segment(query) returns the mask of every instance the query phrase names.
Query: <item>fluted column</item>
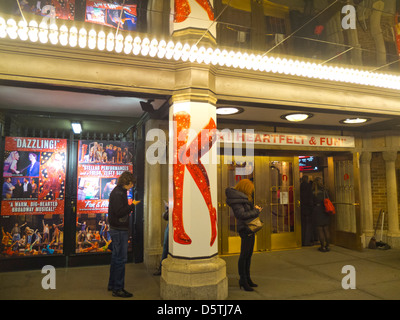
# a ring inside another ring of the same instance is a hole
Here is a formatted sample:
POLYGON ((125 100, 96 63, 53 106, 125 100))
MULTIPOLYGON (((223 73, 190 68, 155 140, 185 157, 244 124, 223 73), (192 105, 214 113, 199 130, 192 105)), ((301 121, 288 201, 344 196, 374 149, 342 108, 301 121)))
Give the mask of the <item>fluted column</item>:
POLYGON ((396 175, 395 162, 397 158, 397 151, 390 151, 386 152, 383 152, 383 157, 385 161, 386 173, 387 197, 387 207, 388 211, 386 215, 388 219, 388 231, 387 236, 392 245, 400 244, 399 216, 398 211, 397 185, 396 179, 396 175))
POLYGON ((373 215, 372 198, 371 175, 371 166, 372 152, 362 152, 360 159, 360 177, 361 205, 361 220, 362 232, 368 237, 372 237, 374 232, 373 223, 373 215))

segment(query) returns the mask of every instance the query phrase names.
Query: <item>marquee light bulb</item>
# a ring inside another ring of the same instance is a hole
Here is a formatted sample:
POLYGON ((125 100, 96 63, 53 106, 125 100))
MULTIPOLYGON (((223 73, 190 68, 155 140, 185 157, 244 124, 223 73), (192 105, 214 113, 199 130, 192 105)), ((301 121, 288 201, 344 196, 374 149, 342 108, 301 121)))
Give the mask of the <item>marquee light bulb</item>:
MULTIPOLYGON (((28 38, 28 25, 26 21, 22 20, 18 23, 18 36, 22 41, 26 41, 28 38)), ((1 34, 1 30, 0 32, 1 34)))
POLYGON ((124 36, 122 34, 118 34, 115 40, 115 51, 118 53, 122 52, 124 45, 124 36))
POLYGON ((103 50, 107 47, 109 53, 114 50, 118 53, 130 54, 131 52, 136 55, 140 53, 144 56, 172 59, 185 62, 189 60, 193 62, 238 68, 263 72, 271 72, 286 75, 361 85, 400 90, 400 76, 342 67, 332 66, 283 58, 256 55, 252 53, 245 53, 216 49, 193 46, 187 44, 183 45, 179 42, 175 45, 173 41, 158 40, 154 38, 151 42, 148 38, 142 39, 138 36, 133 39, 129 33, 125 38, 122 33, 116 36, 111 32, 107 35, 102 31, 97 32, 93 29, 88 33, 83 27, 78 31, 74 25, 69 29, 63 24, 59 29, 55 22, 49 26, 44 21, 39 25, 34 19, 27 24, 24 19, 18 22, 11 18, 7 20, 0 16, 0 38, 8 37, 13 40, 18 38, 23 41, 29 40, 33 42, 50 43, 54 45, 59 43, 63 46, 69 45, 74 48, 79 44, 79 48, 95 49, 103 50))
POLYGON ((157 55, 159 59, 163 59, 165 57, 167 44, 165 40, 161 40, 158 45, 158 50, 157 55))
POLYGON ((125 37, 124 44, 124 50, 125 54, 130 54, 132 52, 133 46, 133 39, 131 35, 129 35, 125 37))
POLYGON ((179 43, 176 43, 174 50, 174 54, 173 56, 176 61, 180 60, 182 56, 182 54, 183 46, 181 42, 177 42, 179 43))
POLYGON ((58 28, 56 24, 51 24, 49 27, 49 37, 50 43, 54 45, 58 43, 58 41, 59 33, 58 28))
POLYGON ((33 21, 30 21, 29 26, 28 36, 30 41, 33 42, 37 42, 38 40, 38 25, 36 21, 35 20, 31 20, 33 21))
POLYGON ((93 29, 89 31, 88 40, 88 45, 89 49, 93 49, 92 50, 96 48, 97 32, 93 29))
POLYGON ((18 36, 18 29, 16 21, 13 19, 8 19, 7 22, 7 33, 11 40, 12 39, 16 39, 18 36))
POLYGON ((106 42, 106 46, 107 50, 108 51, 110 52, 114 50, 115 42, 115 37, 113 32, 109 32, 107 36, 106 42))
POLYGON ((6 22, 4 18, 0 17, 0 38, 5 38, 7 36, 7 32, 6 30, 7 26, 6 22))
POLYGON ((154 39, 150 42, 150 49, 149 53, 150 57, 155 57, 157 53, 158 47, 158 40, 154 39))
POLYGON ((97 45, 98 50, 103 51, 105 49, 106 43, 106 35, 104 31, 100 31, 98 34, 97 45))
POLYGON ((78 43, 80 48, 85 48, 87 44, 87 30, 85 28, 81 28, 79 31, 79 38, 78 43))

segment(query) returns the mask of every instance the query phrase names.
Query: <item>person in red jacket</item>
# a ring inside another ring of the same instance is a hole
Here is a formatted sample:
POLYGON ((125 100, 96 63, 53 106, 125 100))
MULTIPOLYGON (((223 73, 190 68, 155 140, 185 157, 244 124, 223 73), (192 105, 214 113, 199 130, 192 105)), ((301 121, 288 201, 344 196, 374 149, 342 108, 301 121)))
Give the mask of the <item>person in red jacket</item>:
POLYGON ((110 269, 110 275, 108 285, 108 290, 111 291, 113 296, 126 298, 134 296, 133 294, 128 292, 124 289, 125 271, 125 265, 127 260, 129 225, 129 217, 135 206, 140 201, 135 201, 130 205, 128 204, 127 193, 133 186, 135 181, 133 174, 128 171, 124 171, 118 179, 117 185, 113 190, 110 195, 109 201, 108 216, 110 228, 109 232, 111 236, 112 255, 110 269))

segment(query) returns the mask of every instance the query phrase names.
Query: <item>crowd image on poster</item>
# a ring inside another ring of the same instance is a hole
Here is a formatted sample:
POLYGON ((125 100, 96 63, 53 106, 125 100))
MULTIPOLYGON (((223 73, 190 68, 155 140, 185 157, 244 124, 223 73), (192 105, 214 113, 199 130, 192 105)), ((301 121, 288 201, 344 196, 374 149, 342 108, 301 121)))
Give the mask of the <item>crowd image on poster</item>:
POLYGON ((99 24, 116 28, 120 30, 136 30, 137 20, 137 4, 127 5, 120 5, 120 4, 97 1, 93 1, 87 0, 86 5, 86 12, 85 21, 88 22, 99 24))
POLYGON ((3 169, 3 183, 0 222, 1 228, 1 244, 0 253, 2 257, 62 253, 63 239, 64 199, 66 168, 67 140, 63 139, 32 138, 16 137, 6 137, 5 142, 4 164, 3 169))
POLYGON ((75 0, 19 0, 20 6, 23 13, 29 13, 40 16, 58 19, 67 20, 74 20, 75 14, 75 0))
MULTIPOLYGON (((109 226, 107 217, 109 197, 112 191, 117 185, 118 177, 125 171, 133 171, 133 148, 131 143, 126 142, 85 140, 79 141, 78 164, 77 191, 77 210, 76 253, 101 252, 107 252, 111 239, 109 233, 109 226)), ((132 190, 128 190, 128 201, 132 204, 132 190)))

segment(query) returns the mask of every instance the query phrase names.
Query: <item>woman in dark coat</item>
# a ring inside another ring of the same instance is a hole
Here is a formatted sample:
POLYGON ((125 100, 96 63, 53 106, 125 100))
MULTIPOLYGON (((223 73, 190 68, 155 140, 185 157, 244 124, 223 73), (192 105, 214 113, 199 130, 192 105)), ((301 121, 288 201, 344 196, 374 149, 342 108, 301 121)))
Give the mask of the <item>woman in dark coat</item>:
POLYGON ((330 224, 330 218, 329 214, 325 211, 324 200, 328 195, 320 177, 317 177, 313 183, 313 216, 317 230, 318 235, 321 246, 318 250, 322 252, 326 252, 330 251, 329 247, 330 239, 330 230, 329 232, 330 224))
POLYGON ((253 287, 257 287, 256 283, 253 283, 250 277, 250 267, 252 254, 254 249, 255 235, 247 226, 246 222, 250 221, 258 216, 262 208, 253 205, 254 184, 248 179, 243 179, 233 188, 227 188, 225 192, 226 194, 226 202, 232 209, 236 219, 237 219, 237 230, 241 238, 241 249, 238 264, 238 269, 240 277, 239 284, 241 289, 242 287, 247 291, 253 291, 253 287))

